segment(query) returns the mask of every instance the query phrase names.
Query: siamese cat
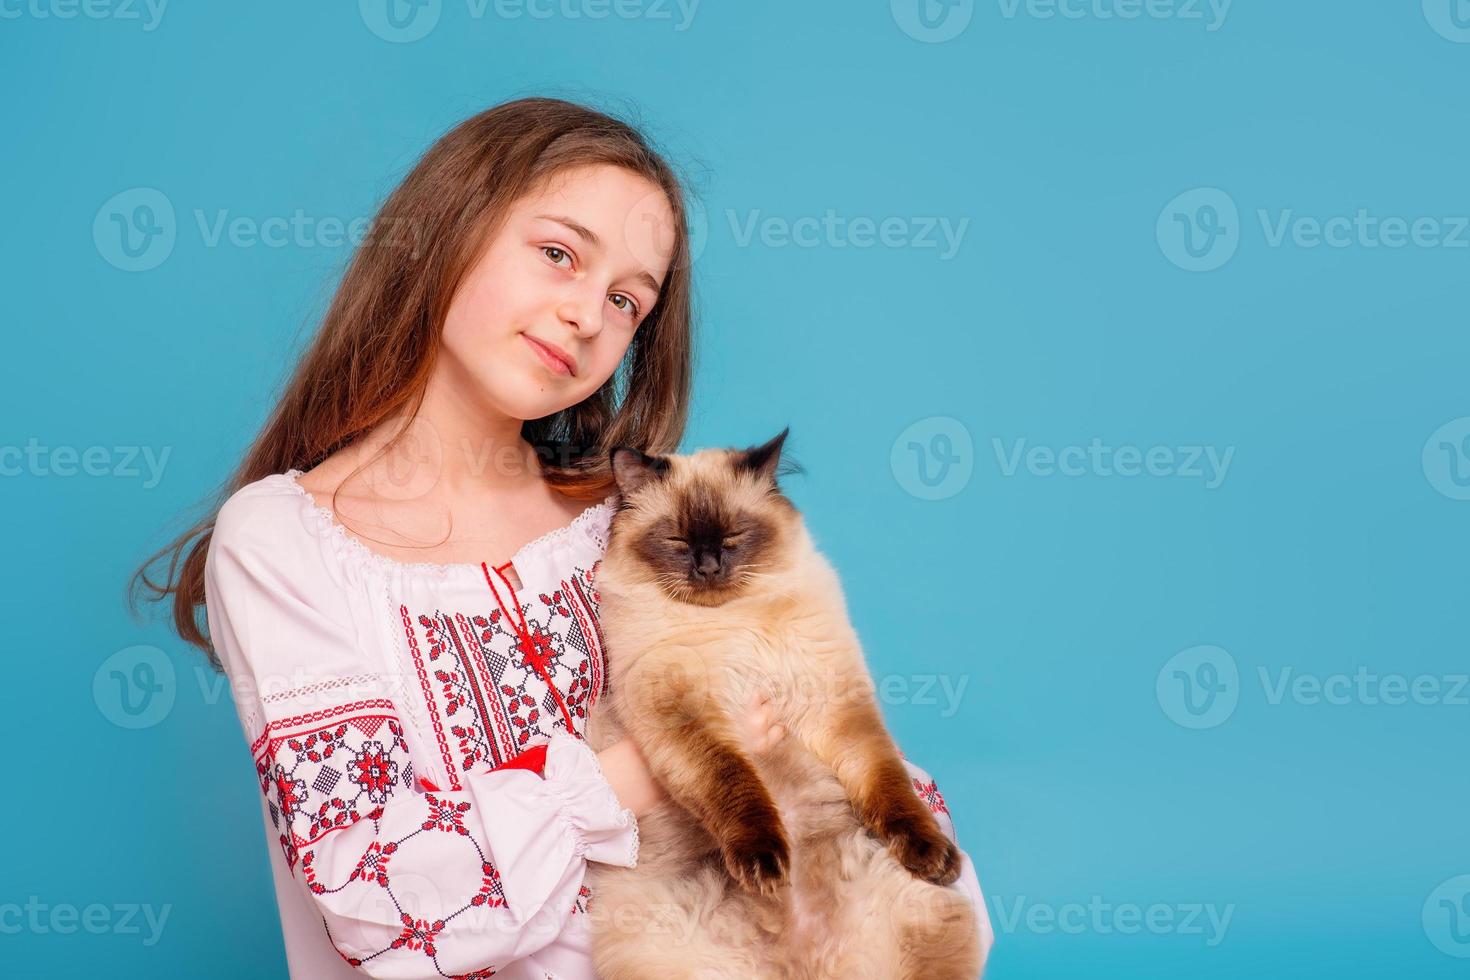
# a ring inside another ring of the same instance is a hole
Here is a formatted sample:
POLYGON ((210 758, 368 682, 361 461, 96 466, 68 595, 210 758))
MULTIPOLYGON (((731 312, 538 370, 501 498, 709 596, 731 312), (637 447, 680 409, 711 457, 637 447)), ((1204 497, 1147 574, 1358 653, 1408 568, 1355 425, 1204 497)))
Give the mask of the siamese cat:
POLYGON ((639 820, 640 850, 636 868, 588 864, 593 965, 604 980, 747 980, 907 980, 973 980, 979 972, 980 942, 976 909, 955 881, 961 872, 960 854, 916 792, 884 723, 835 570, 819 552, 775 477, 788 429, 760 447, 657 457, 620 446, 610 457, 620 497, 596 580, 608 665, 608 693, 589 719, 588 743, 598 751, 625 735, 634 739, 669 798, 639 820), (758 758, 744 749, 740 722, 754 688, 763 689, 788 735, 758 758))

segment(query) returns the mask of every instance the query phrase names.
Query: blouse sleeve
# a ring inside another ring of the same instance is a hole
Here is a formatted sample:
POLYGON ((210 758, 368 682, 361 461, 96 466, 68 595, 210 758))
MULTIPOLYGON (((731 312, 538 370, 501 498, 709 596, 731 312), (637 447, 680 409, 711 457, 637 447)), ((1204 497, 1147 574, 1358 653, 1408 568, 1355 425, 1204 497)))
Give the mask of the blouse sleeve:
POLYGON ((588 860, 635 867, 638 847, 636 818, 618 802, 589 746, 565 732, 500 767, 463 773, 460 791, 419 790, 393 685, 384 682, 348 612, 345 592, 310 535, 281 533, 282 510, 267 507, 268 500, 235 496, 221 508, 208 549, 205 573, 209 635, 230 680, 261 791, 293 878, 319 912, 332 945, 353 967, 373 977, 484 976, 553 942, 579 897, 588 860))
MULTIPOLYGON (((961 848, 962 868, 960 877, 950 887, 962 890, 970 899, 975 908, 980 931, 982 954, 981 964, 983 973, 984 965, 994 941, 993 929, 973 864, 968 854, 961 848)), ((915 791, 930 808, 938 820, 941 828, 951 841, 958 845, 952 816, 932 776, 905 756, 902 760, 911 777, 911 783, 915 791)))

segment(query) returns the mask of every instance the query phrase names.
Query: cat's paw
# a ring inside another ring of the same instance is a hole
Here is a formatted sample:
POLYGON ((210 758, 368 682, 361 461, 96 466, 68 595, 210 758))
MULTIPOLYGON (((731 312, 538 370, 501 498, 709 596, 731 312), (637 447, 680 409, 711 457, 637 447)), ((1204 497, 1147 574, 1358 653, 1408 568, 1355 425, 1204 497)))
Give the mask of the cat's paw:
POLYGON ((959 877, 961 870, 961 855, 959 849, 938 827, 916 822, 906 822, 893 829, 888 836, 889 846, 900 863, 917 877, 939 885, 948 885, 959 877))
POLYGON ((745 890, 768 896, 774 895, 785 882, 790 863, 789 847, 783 833, 778 827, 764 830, 754 829, 743 832, 737 838, 727 842, 721 848, 725 865, 730 876, 745 890))

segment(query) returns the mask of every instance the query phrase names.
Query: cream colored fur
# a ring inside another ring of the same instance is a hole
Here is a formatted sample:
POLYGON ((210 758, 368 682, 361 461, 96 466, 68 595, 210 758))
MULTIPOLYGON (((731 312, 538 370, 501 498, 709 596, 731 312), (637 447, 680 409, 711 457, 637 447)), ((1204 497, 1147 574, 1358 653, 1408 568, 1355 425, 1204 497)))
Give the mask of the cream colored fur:
POLYGON ((775 717, 790 733, 772 752, 752 761, 777 806, 792 850, 789 875, 774 895, 743 889, 728 874, 714 839, 689 812, 669 800, 639 820, 641 847, 635 869, 589 864, 595 966, 603 980, 824 980, 830 978, 885 980, 972 980, 980 970, 976 913, 957 885, 941 886, 918 878, 862 827, 837 769, 859 765, 833 743, 837 705, 873 701, 873 687, 835 570, 816 549, 799 514, 784 504, 774 504, 757 481, 729 478, 724 450, 674 457, 670 475, 643 488, 637 511, 620 516, 597 577, 611 691, 591 712, 587 740, 598 751, 626 734, 635 739, 657 773, 670 759, 668 722, 651 722, 647 705, 682 688, 700 722, 738 742, 734 724, 757 686, 771 694, 775 717), (695 479, 718 485, 732 505, 763 514, 779 531, 776 556, 748 574, 740 594, 719 606, 678 601, 630 547, 635 534, 662 508, 675 507, 679 489, 695 479))

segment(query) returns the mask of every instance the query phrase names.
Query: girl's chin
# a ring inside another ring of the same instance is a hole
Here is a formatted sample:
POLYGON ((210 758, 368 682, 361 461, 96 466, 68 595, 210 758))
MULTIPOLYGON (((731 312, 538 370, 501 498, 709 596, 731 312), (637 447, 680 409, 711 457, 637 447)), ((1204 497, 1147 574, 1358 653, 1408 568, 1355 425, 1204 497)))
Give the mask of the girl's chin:
POLYGON ((504 401, 515 417, 527 420, 538 419, 553 415, 577 403, 578 399, 570 399, 567 391, 547 378, 526 377, 517 387, 518 391, 504 401))

